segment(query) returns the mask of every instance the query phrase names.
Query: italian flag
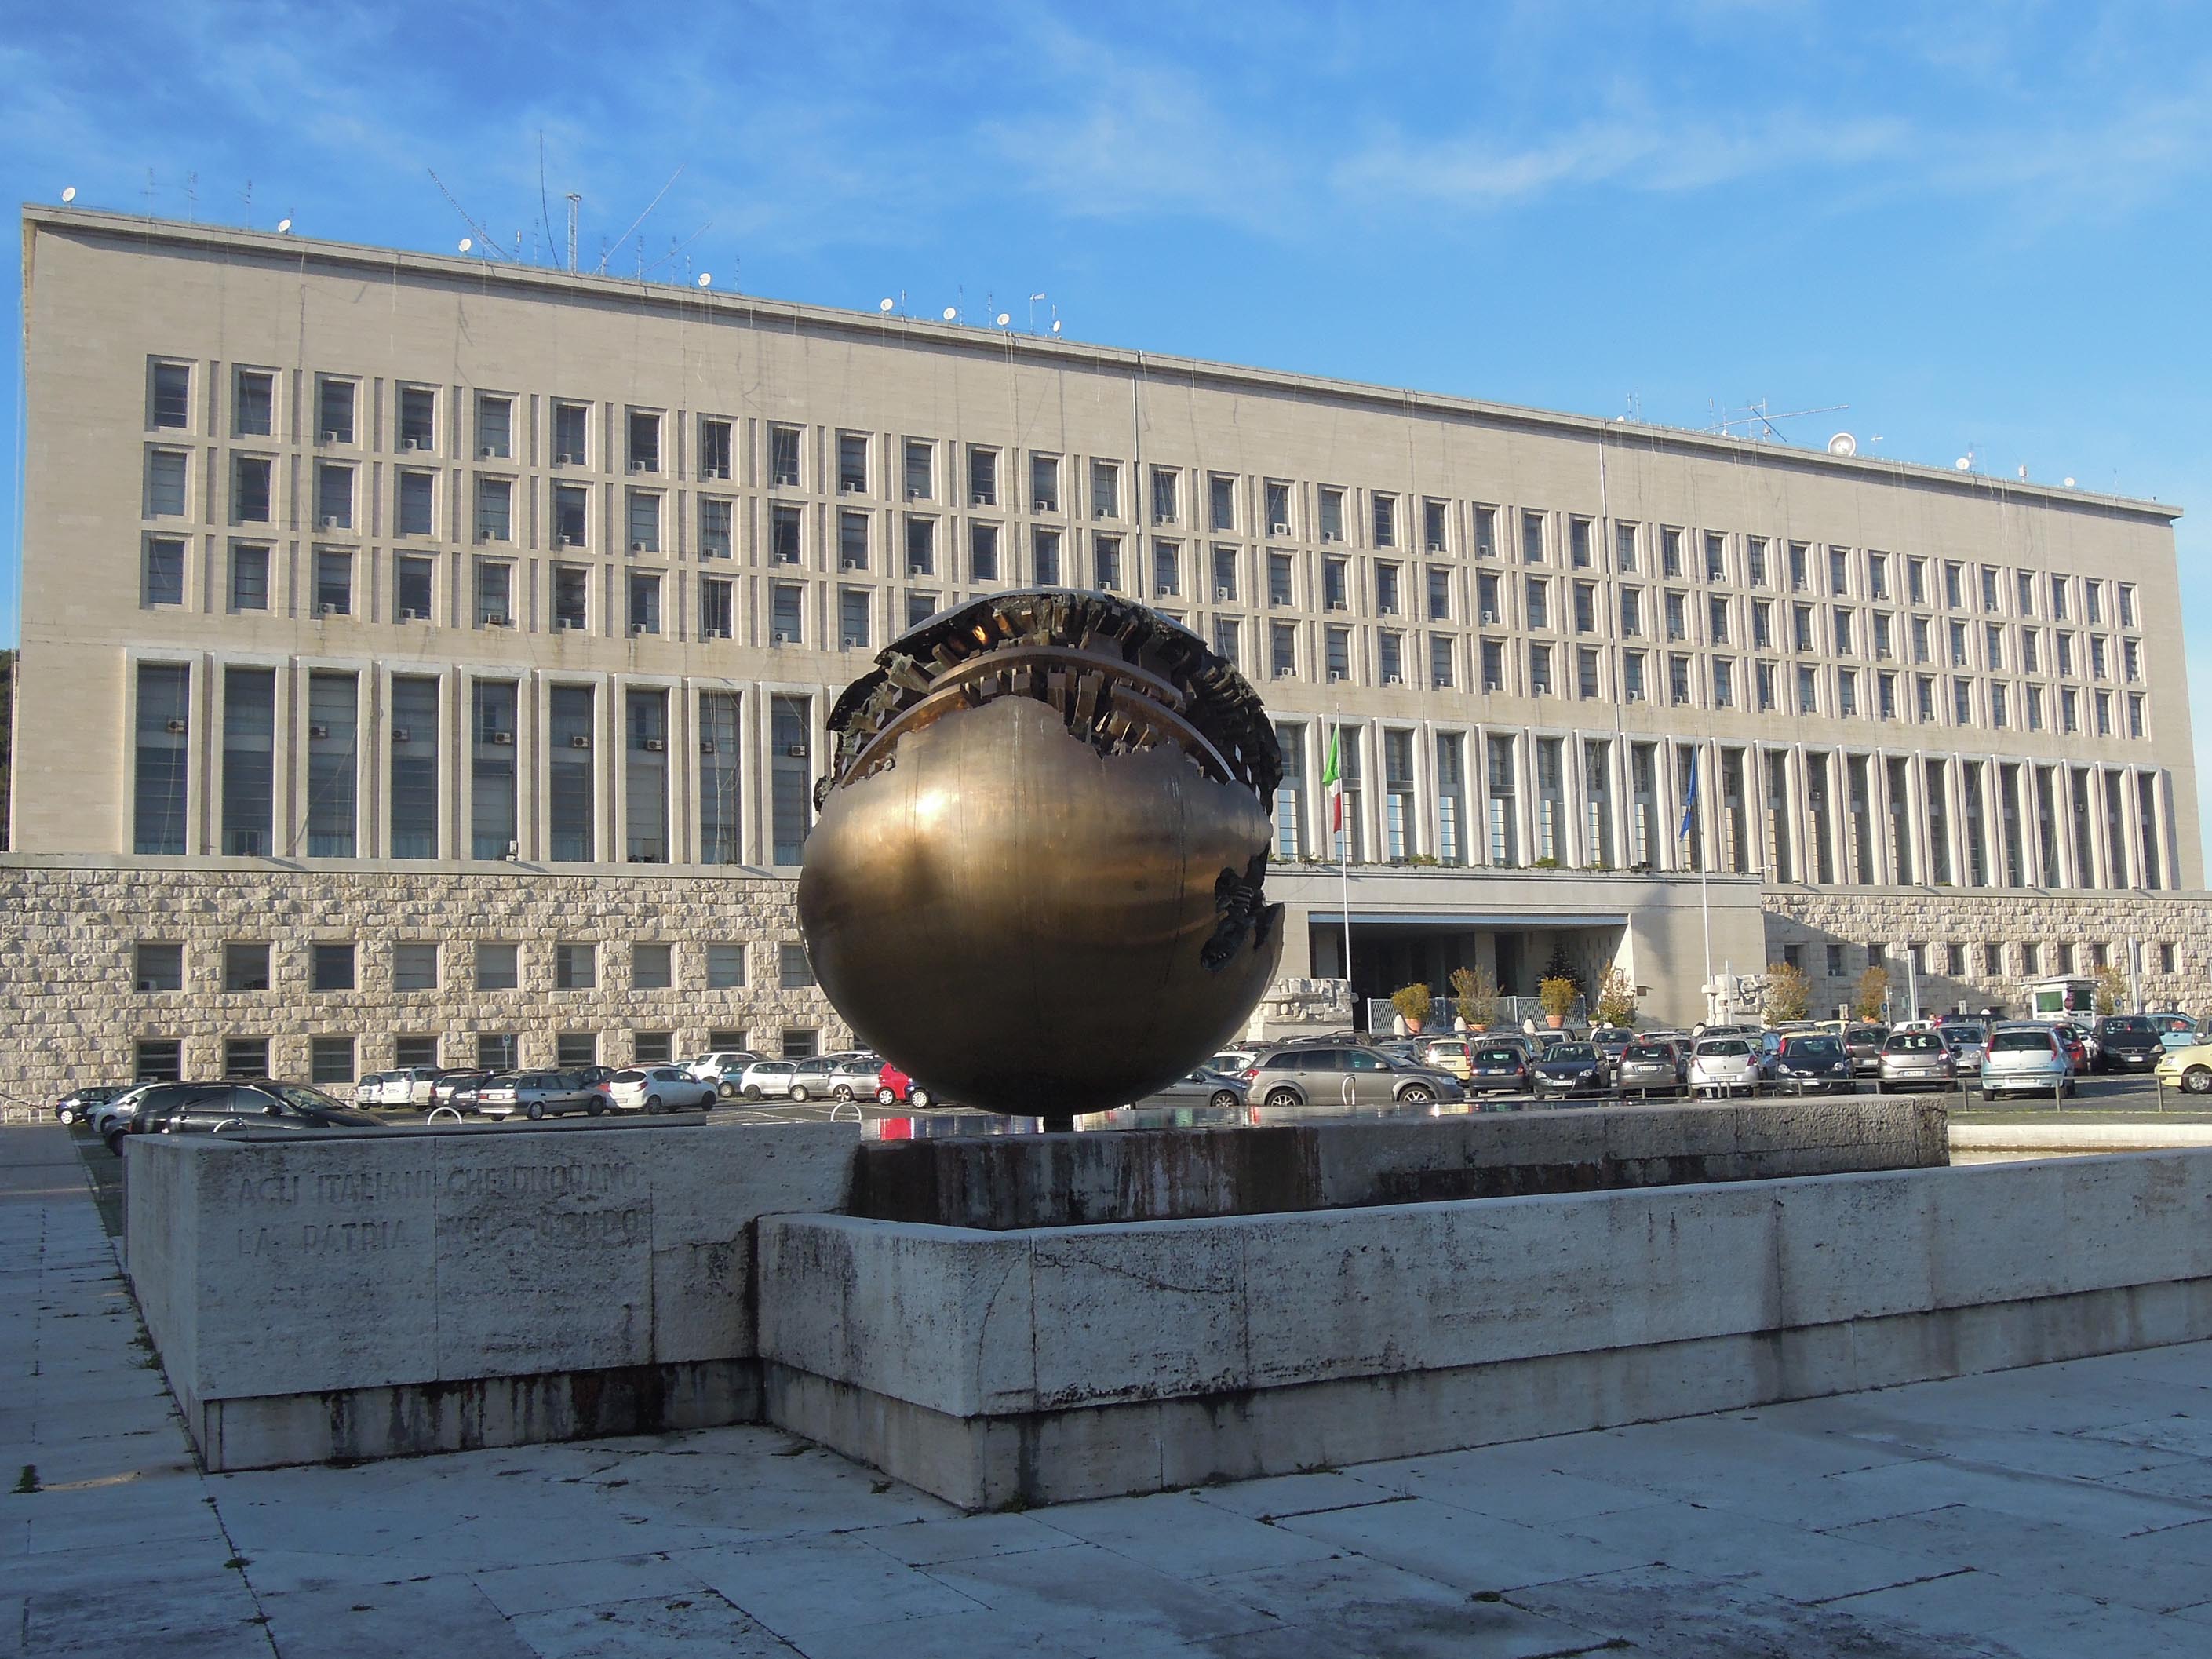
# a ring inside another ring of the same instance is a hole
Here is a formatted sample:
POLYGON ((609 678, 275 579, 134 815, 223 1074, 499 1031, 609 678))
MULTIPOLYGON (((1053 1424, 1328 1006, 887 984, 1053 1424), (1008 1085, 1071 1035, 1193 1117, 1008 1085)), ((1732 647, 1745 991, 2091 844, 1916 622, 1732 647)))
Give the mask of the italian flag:
POLYGON ((1340 728, 1332 730, 1321 782, 1328 793, 1330 808, 1332 836, 1340 833, 1343 826, 1343 790, 1341 783, 1339 746, 1340 732, 1340 728))

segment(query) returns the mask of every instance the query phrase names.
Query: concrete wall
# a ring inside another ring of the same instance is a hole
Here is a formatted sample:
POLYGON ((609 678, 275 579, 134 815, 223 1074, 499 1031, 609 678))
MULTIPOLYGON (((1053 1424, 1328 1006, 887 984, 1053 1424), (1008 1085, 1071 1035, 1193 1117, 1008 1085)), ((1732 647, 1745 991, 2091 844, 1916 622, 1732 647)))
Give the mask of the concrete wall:
POLYGON ((969 1507, 1067 1500, 1401 1455, 2212 1336, 2212 1152, 2182 1152, 1297 1214, 992 1233, 825 1216, 784 1216, 762 1223, 763 1349, 770 1418, 969 1507))
POLYGON ((759 1415, 754 1228, 765 1212, 836 1209, 843 1200, 856 1126, 809 1125, 726 1130, 692 1121, 514 1132, 318 1136, 308 1141, 202 1137, 136 1137, 127 1152, 126 1268, 188 1427, 209 1468, 234 1468, 751 1420, 759 1415))

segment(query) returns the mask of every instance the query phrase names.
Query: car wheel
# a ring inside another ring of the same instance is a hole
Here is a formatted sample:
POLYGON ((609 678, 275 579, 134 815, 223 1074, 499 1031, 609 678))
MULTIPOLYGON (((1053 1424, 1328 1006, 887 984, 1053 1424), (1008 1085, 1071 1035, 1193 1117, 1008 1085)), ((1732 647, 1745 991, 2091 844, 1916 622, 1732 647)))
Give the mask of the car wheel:
POLYGON ((762 1097, 762 1092, 757 1085, 745 1086, 742 1091, 744 1098, 749 1101, 758 1102, 762 1097))
POLYGON ((593 1117, 602 1115, 605 1109, 603 1103, 595 1098, 586 1105, 587 1115, 593 1117))
POLYGON ((1224 1089, 1215 1091, 1209 1098, 1208 1104, 1217 1110, 1232 1110, 1241 1103, 1240 1098, 1235 1091, 1224 1089))
POLYGON ((2212 1091, 2212 1069, 2201 1065, 2190 1066, 2183 1074, 2181 1084, 2184 1092, 2192 1094, 2204 1094, 2212 1091))
POLYGON ((717 1092, 721 1099, 732 1099, 737 1097, 738 1091, 735 1085, 725 1080, 719 1085, 717 1092))
POLYGON ((788 1098, 794 1103, 805 1103, 809 1097, 809 1093, 805 1085, 795 1083, 789 1089, 788 1098))
POLYGON ((851 1102, 854 1098, 854 1091, 849 1085, 840 1084, 836 1086, 834 1092, 836 1100, 841 1103, 851 1102))
POLYGON ((878 1105, 889 1106, 896 1103, 897 1097, 895 1091, 888 1087, 879 1087, 875 1096, 878 1105))
POLYGON ((127 1137, 127 1132, 120 1129, 111 1130, 105 1138, 106 1144, 112 1153, 119 1158, 123 1155, 124 1144, 127 1137))
POLYGON ((927 1109, 933 1103, 933 1097, 928 1090, 915 1086, 909 1089, 909 1103, 916 1109, 927 1109))
POLYGON ((1289 1088, 1274 1090, 1267 1096, 1264 1103, 1267 1106, 1278 1109, 1285 1109, 1297 1107, 1302 1103, 1299 1096, 1289 1088))
POLYGON ((525 1109, 525 1114, 531 1121, 542 1121, 546 1113, 542 1102, 531 1101, 525 1109))
POLYGON ((645 1103, 645 1109, 648 1114, 656 1115, 660 1114, 664 1109, 663 1103, 658 1095, 648 1096, 645 1103))
POLYGON ((1434 1097, 1433 1091, 1427 1086, 1417 1084, 1408 1086, 1401 1092, 1398 1098, 1402 1104, 1424 1105, 1432 1103, 1434 1097))
POLYGON ((77 1115, 72 1109, 63 1108, 57 1114, 58 1121, 64 1126, 72 1126, 77 1120, 77 1115))

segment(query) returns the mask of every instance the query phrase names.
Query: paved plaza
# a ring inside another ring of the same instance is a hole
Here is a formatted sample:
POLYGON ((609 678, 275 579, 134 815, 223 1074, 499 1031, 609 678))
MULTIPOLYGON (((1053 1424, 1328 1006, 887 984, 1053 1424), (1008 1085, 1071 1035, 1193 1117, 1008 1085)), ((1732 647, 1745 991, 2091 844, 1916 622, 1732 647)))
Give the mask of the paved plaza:
POLYGON ((11 1494, 1 1498, 0 1653, 337 1656, 894 1655, 1245 1656, 1654 1654, 1700 1659, 1753 1656, 2191 1656, 2212 1654, 2212 1344, 2172 1347, 1974 1378, 1153 1497, 972 1516, 772 1429, 736 1428, 371 1464, 202 1477, 167 1400, 70 1136, 49 1127, 0 1130, 0 1349, 12 1379, 0 1426, 11 1494))

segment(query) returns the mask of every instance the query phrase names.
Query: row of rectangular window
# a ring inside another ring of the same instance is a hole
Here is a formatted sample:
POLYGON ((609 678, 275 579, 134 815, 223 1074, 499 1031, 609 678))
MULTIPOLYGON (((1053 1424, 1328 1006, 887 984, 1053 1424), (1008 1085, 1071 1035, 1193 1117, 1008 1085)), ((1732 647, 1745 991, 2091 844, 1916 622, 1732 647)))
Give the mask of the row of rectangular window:
MULTIPOLYGON (((427 1033, 379 1035, 368 1041, 391 1043, 393 1067, 472 1066, 497 1072, 520 1069, 524 1034, 510 1030, 466 1033, 466 1050, 459 1052, 460 1039, 427 1033)), ((309 1037, 309 1082, 324 1089, 350 1085, 361 1075, 356 1060, 358 1038, 350 1035, 318 1035, 309 1037)), ((184 1080, 186 1040, 172 1036, 143 1036, 132 1042, 132 1079, 142 1084, 184 1080)), ((266 1036, 230 1036, 219 1039, 222 1077, 256 1079, 270 1075, 272 1039, 266 1036)), ((551 1068, 580 1067, 600 1064, 605 1034, 595 1031, 554 1031, 551 1068)), ((629 1065, 671 1064, 678 1058, 672 1030, 629 1030, 629 1065)), ((810 1059, 820 1050, 818 1028, 787 1025, 776 1031, 776 1052, 785 1060, 810 1059)), ((750 1051, 749 1032, 740 1027, 708 1030, 706 1053, 750 1051)))
MULTIPOLYGON (((549 859, 561 862, 671 862, 668 687, 624 688, 617 710, 624 789, 617 852, 600 845, 598 805, 605 781, 594 758, 600 708, 598 685, 552 684, 546 688, 544 787, 549 859)), ((234 857, 275 854, 276 670, 228 664, 221 667, 219 852, 234 857)), ((184 854, 187 850, 191 669, 185 664, 142 662, 137 668, 132 846, 141 854, 184 854)), ((392 678, 386 726, 388 857, 407 860, 452 857, 441 831, 445 687, 437 677, 397 674, 392 678)), ((349 671, 313 670, 307 677, 306 853, 312 857, 357 857, 360 843, 360 676, 349 671)), ((516 745, 521 686, 517 679, 475 679, 467 690, 465 797, 469 810, 468 858, 514 860, 520 852, 516 745)), ((696 800, 698 863, 743 864, 740 693, 708 690, 697 692, 696 800)), ((797 864, 811 821, 812 697, 773 693, 767 697, 769 841, 773 863, 797 864)))
MULTIPOLYGON (((1978 945, 1979 974, 1984 980, 2029 979, 2049 974, 2069 977, 2085 969, 2093 971, 2107 968, 2115 961, 2114 942, 2099 939, 2079 944, 2070 939, 2047 942, 2032 939, 2012 943, 1988 939, 1978 945)), ((1900 952, 1877 942, 1863 947, 1863 967, 1887 968, 1893 961, 1909 962, 1920 974, 1963 979, 1969 974, 1970 941, 1905 941, 1900 952)), ((2142 949, 2155 951, 2155 972, 2165 976, 2177 974, 2179 960, 2177 945, 2170 942, 2145 943, 2142 949)), ((1828 942, 1821 959, 1826 977, 1836 980, 1846 976, 1846 945, 1828 942)), ((1783 960, 1789 965, 1811 972, 1802 944, 1788 944, 1783 947, 1783 960)), ((2129 941, 2120 941, 2118 955, 2124 958, 2129 941)))
MULTIPOLYGON (((714 942, 684 950, 696 962, 691 983, 679 988, 676 945, 639 940, 629 946, 629 990, 744 988, 748 983, 745 943, 714 942)), ((227 994, 281 989, 274 969, 279 950, 269 941, 236 940, 222 945, 213 988, 227 994)), ((141 939, 134 945, 134 986, 140 994, 184 993, 187 984, 186 947, 182 942, 141 939)), ((307 989, 321 993, 358 990, 361 945, 356 940, 311 941, 306 948, 307 989)), ((390 988, 396 993, 434 991, 443 988, 442 945, 436 941, 398 941, 389 946, 390 988)), ((524 983, 521 946, 514 942, 477 941, 472 947, 471 988, 479 992, 542 988, 524 983)), ((594 941, 556 943, 551 964, 550 989, 599 989, 602 947, 594 941)), ((811 988, 816 984, 804 945, 796 940, 778 945, 775 987, 784 990, 811 988)))
POLYGON ((1692 790, 1692 743, 1522 732, 1435 732, 1429 776, 1415 777, 1420 734, 1412 729, 1278 722, 1284 769, 1275 805, 1276 857, 1401 861, 1419 854, 1441 863, 1702 869, 1708 854, 1707 802, 1712 803, 1711 855, 1719 869, 1786 881, 2029 886, 2169 887, 2177 878, 2157 774, 2013 760, 1890 757, 1841 751, 1721 748, 1717 777, 1692 790), (1318 846, 1309 811, 1310 738, 1333 737, 1345 802, 1341 824, 1318 846), (1382 758, 1382 843, 1371 850, 1364 803, 1369 744, 1379 742, 1382 758), (1750 811, 1763 814, 1764 871, 1752 863, 1750 811), (1877 806, 1887 815, 1890 871, 1878 869, 1877 806), (2057 825, 2070 808, 2070 863, 2062 854, 2057 825), (1954 804, 1963 846, 1952 848, 1954 804), (1470 839, 1469 824, 1480 820, 1487 836, 1470 839))

